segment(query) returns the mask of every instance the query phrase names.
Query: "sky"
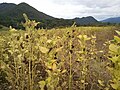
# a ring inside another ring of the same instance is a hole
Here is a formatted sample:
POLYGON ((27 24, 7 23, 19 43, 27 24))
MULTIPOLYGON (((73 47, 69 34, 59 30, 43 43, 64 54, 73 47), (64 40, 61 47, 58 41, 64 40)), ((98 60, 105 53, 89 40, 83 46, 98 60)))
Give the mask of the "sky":
POLYGON ((120 17, 120 0, 0 0, 0 3, 6 2, 9 3, 13 3, 18 4, 22 2, 25 2, 32 6, 38 10, 51 16, 58 18, 71 19, 76 17, 80 17, 81 19, 81 17, 92 16, 96 18, 98 20, 103 20, 107 18, 114 17, 120 17))

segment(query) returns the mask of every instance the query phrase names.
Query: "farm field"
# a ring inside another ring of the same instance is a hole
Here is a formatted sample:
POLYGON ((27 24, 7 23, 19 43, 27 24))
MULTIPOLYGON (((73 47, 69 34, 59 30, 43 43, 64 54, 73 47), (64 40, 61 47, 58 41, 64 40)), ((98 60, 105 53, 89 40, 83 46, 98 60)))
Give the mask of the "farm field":
POLYGON ((119 27, 112 26, 100 27, 77 27, 74 25, 70 27, 54 29, 46 30, 48 29, 36 29, 35 27, 38 23, 26 19, 26 21, 24 24, 25 30, 17 30, 11 27, 9 31, 1 31, 0 34, 0 90, 120 90, 120 57, 119 59, 120 54, 119 49, 120 51, 120 45, 119 47, 120 40, 119 36, 120 32, 118 32, 120 29, 119 27))

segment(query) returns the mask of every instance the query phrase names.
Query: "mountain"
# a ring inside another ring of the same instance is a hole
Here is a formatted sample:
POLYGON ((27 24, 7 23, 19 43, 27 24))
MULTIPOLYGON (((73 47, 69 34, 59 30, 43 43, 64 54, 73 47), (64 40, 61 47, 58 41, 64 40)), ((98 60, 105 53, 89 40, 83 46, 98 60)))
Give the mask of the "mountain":
POLYGON ((101 22, 105 22, 114 23, 120 23, 120 17, 115 17, 113 18, 109 18, 101 21, 101 22))
POLYGON ((25 3, 21 3, 17 5, 12 3, 3 3, 1 4, 0 5, 0 16, 8 17, 9 18, 13 18, 11 19, 15 18, 19 18, 17 17, 22 18, 23 17, 23 13, 26 13, 30 19, 38 19, 39 20, 43 18, 46 19, 53 19, 53 17, 52 17, 41 12, 40 12, 31 6, 25 3))
POLYGON ((11 26, 13 26, 15 28, 23 28, 22 24, 20 23, 25 21, 24 20, 23 13, 28 14, 26 15, 30 18, 29 19, 35 20, 41 22, 39 26, 38 24, 38 28, 41 27, 46 28, 61 27, 66 26, 64 27, 69 26, 71 26, 75 21, 78 26, 81 25, 91 25, 99 22, 94 18, 92 16, 80 18, 68 19, 63 19, 55 18, 44 13, 39 11, 33 7, 28 4, 23 2, 24 3, 21 3, 17 5, 13 3, 1 3, 0 6, 0 24, 8 27, 11 26))
POLYGON ((12 9, 12 8, 16 6, 16 4, 11 3, 7 4, 9 3, 1 3, 0 6, 0 14, 1 14, 12 9))
POLYGON ((39 27, 50 28, 52 28, 58 26, 66 26, 64 25, 68 26, 68 24, 72 25, 73 22, 69 20, 66 20, 55 18, 44 13, 39 11, 33 7, 26 3, 21 3, 17 5, 12 3, 1 3, 0 6, 0 24, 8 27, 11 26, 12 26, 16 28, 21 28, 22 26, 21 22, 25 22, 24 21, 23 13, 28 14, 26 15, 30 18, 28 19, 35 20, 41 22, 41 26, 40 24, 39 27))
POLYGON ((86 17, 78 18, 72 19, 79 25, 88 25, 97 24, 98 22, 94 17, 90 16, 86 17))

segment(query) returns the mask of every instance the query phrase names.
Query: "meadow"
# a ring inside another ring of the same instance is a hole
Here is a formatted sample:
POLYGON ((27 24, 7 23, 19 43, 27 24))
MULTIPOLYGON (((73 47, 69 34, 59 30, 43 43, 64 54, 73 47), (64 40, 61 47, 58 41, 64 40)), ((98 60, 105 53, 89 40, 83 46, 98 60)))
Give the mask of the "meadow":
POLYGON ((119 27, 114 26, 96 27, 95 26, 91 27, 77 27, 74 25, 70 27, 54 29, 36 29, 35 27, 38 23, 30 20, 25 16, 26 21, 23 25, 25 28, 25 30, 18 30, 11 27, 9 31, 1 31, 0 34, 0 90, 120 90, 120 41, 119 34, 120 36, 119 27))

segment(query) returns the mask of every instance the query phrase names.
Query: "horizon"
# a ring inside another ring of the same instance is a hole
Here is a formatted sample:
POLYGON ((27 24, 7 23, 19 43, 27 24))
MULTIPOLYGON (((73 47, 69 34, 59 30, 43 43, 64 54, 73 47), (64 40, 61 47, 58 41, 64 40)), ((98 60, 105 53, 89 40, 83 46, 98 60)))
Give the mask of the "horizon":
POLYGON ((7 1, 9 0, 2 0, 2 1, 0 0, 0 3, 11 3, 18 4, 24 2, 28 4, 33 7, 39 11, 56 18, 71 19, 78 17, 80 18, 84 17, 91 16, 98 20, 98 21, 103 20, 109 18, 120 17, 120 12, 119 14, 120 10, 118 8, 120 7, 119 2, 120 4, 120 0, 115 0, 113 1, 109 0, 103 1, 105 0, 101 0, 101 2, 95 2, 99 0, 97 0, 93 2, 92 2, 93 0, 65 0, 67 1, 61 0, 48 0, 44 1, 38 0, 33 1, 25 0, 24 1, 22 0, 17 1, 15 0, 7 1), (88 3, 89 1, 89 5, 88 3), (39 4, 36 4, 37 3, 39 4))

